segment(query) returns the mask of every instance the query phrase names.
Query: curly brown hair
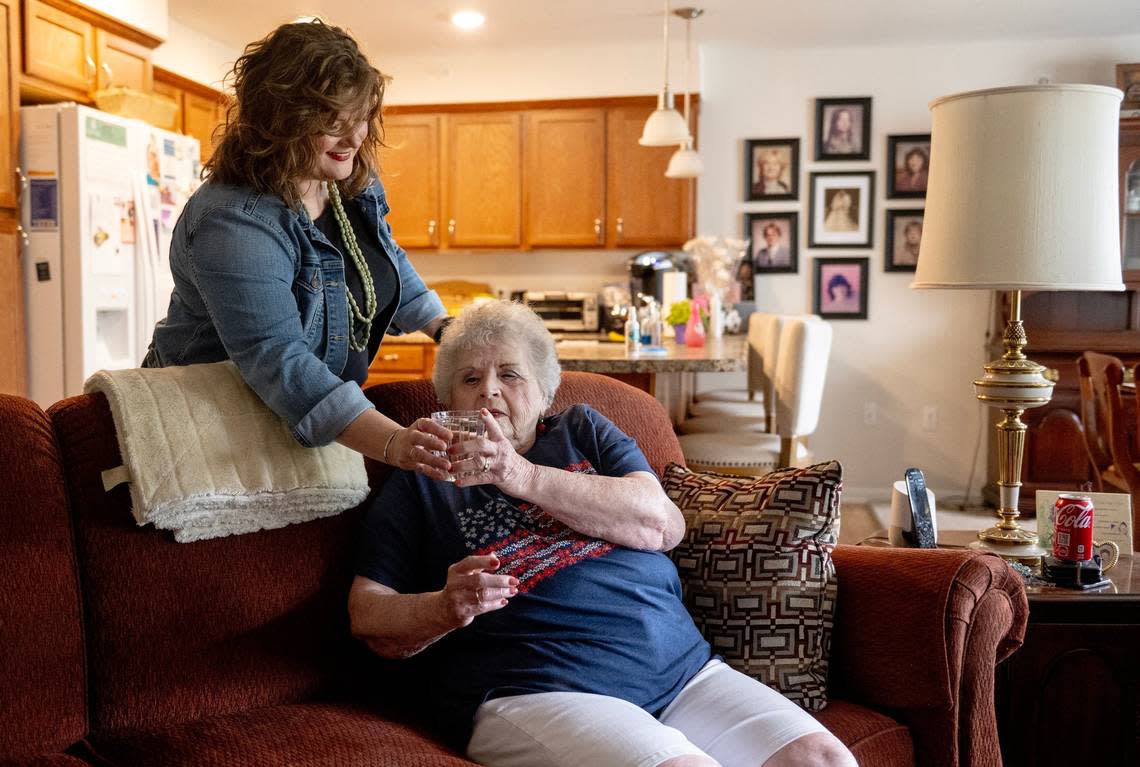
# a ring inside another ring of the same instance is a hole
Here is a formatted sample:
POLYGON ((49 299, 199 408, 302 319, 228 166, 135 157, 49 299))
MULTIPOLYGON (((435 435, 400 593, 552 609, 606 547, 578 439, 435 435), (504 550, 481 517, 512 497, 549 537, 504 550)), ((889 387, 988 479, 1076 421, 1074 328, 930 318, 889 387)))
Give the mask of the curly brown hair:
POLYGON ((236 98, 229 106, 218 147, 205 166, 204 177, 221 183, 246 186, 277 196, 293 209, 301 205, 296 183, 310 177, 319 153, 314 139, 319 135, 346 135, 363 120, 369 124, 367 134, 353 161, 352 174, 337 184, 344 198, 356 197, 378 172, 377 150, 383 145, 381 108, 387 77, 369 63, 354 39, 342 29, 317 20, 282 25, 261 40, 248 44, 230 73, 236 98), (340 120, 345 113, 350 119, 340 120))

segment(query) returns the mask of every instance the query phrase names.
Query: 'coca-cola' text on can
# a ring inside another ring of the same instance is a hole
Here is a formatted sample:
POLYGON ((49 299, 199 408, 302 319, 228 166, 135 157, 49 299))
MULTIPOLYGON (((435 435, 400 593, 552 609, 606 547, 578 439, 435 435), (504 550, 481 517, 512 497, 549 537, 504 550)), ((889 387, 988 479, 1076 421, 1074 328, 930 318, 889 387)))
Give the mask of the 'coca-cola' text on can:
POLYGON ((1093 551, 1092 540, 1092 527, 1094 508, 1091 497, 1085 495, 1069 494, 1060 494, 1056 500, 1054 509, 1055 529, 1053 540, 1053 555, 1056 559, 1070 561, 1086 561, 1092 558, 1093 551))

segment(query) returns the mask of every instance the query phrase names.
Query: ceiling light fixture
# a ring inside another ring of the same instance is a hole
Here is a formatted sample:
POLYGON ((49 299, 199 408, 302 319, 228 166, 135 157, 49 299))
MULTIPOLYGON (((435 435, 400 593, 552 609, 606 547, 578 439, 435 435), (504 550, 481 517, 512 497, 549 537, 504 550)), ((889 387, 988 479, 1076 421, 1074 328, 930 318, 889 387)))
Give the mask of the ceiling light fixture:
POLYGON ((664 0, 664 44, 663 49, 664 71, 664 85, 659 95, 657 108, 648 118, 639 141, 641 146, 667 146, 681 144, 690 136, 683 117, 673 107, 673 95, 669 90, 669 23, 670 19, 669 0, 664 0))
POLYGON ((703 162, 693 145, 690 117, 691 86, 690 81, 690 64, 692 55, 691 22, 703 14, 703 9, 689 7, 677 9, 672 13, 686 21, 686 53, 684 81, 685 94, 684 99, 684 121, 689 134, 672 156, 665 174, 669 178, 693 178, 702 174, 704 169, 703 162))
POLYGON ((485 21, 485 15, 479 11, 473 10, 462 10, 455 13, 451 16, 451 22, 457 27, 464 30, 472 30, 481 27, 485 21))

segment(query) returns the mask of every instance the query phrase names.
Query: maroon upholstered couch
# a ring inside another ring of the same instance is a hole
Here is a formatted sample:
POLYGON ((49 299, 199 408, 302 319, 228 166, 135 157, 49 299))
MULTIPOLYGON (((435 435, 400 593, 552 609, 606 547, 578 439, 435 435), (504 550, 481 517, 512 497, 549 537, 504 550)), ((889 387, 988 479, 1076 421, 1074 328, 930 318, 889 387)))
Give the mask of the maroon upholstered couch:
MULTIPOLYGON (((209 767, 213 765, 469 765, 465 759, 430 738, 407 714, 407 684, 349 637, 345 598, 352 576, 353 538, 364 507, 328 519, 255 534, 180 545, 167 534, 133 524, 125 485, 105 493, 99 472, 120 463, 109 410, 101 395, 70 398, 44 412, 27 400, 0 395, 0 573, 0 766, 47 767, 88 764, 139 767, 209 767)), ((994 667, 1022 641, 1027 611, 1023 588, 999 559, 957 551, 910 551, 839 546, 835 554, 840 587, 832 656, 831 704, 818 716, 867 765, 991 765, 1000 763, 993 704, 994 667)), ((682 456, 663 410, 647 395, 599 375, 567 373, 555 408, 587 400, 635 437, 657 470, 682 456)), ((368 394, 387 412, 406 423, 435 405, 427 381, 376 386, 368 394)), ((369 466, 374 488, 386 475, 385 467, 369 466)))

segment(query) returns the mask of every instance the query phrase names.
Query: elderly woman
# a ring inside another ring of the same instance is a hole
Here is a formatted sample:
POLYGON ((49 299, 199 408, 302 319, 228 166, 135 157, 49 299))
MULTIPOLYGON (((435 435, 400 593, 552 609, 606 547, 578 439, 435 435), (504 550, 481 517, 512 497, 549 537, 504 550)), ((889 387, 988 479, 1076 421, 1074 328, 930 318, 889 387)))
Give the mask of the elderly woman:
POLYGON ((466 311, 444 332, 433 377, 438 398, 450 408, 481 411, 487 435, 449 447, 450 471, 460 478, 452 483, 435 467, 394 473, 365 520, 356 578, 348 600, 353 632, 384 658, 404 658, 422 653, 423 684, 446 737, 483 765, 668 766, 855 765, 852 755, 812 717, 770 689, 715 659, 684 609, 677 571, 664 553, 681 539, 685 524, 634 441, 598 412, 582 404, 545 418, 561 378, 553 341, 536 314, 522 305, 494 301, 466 311))

